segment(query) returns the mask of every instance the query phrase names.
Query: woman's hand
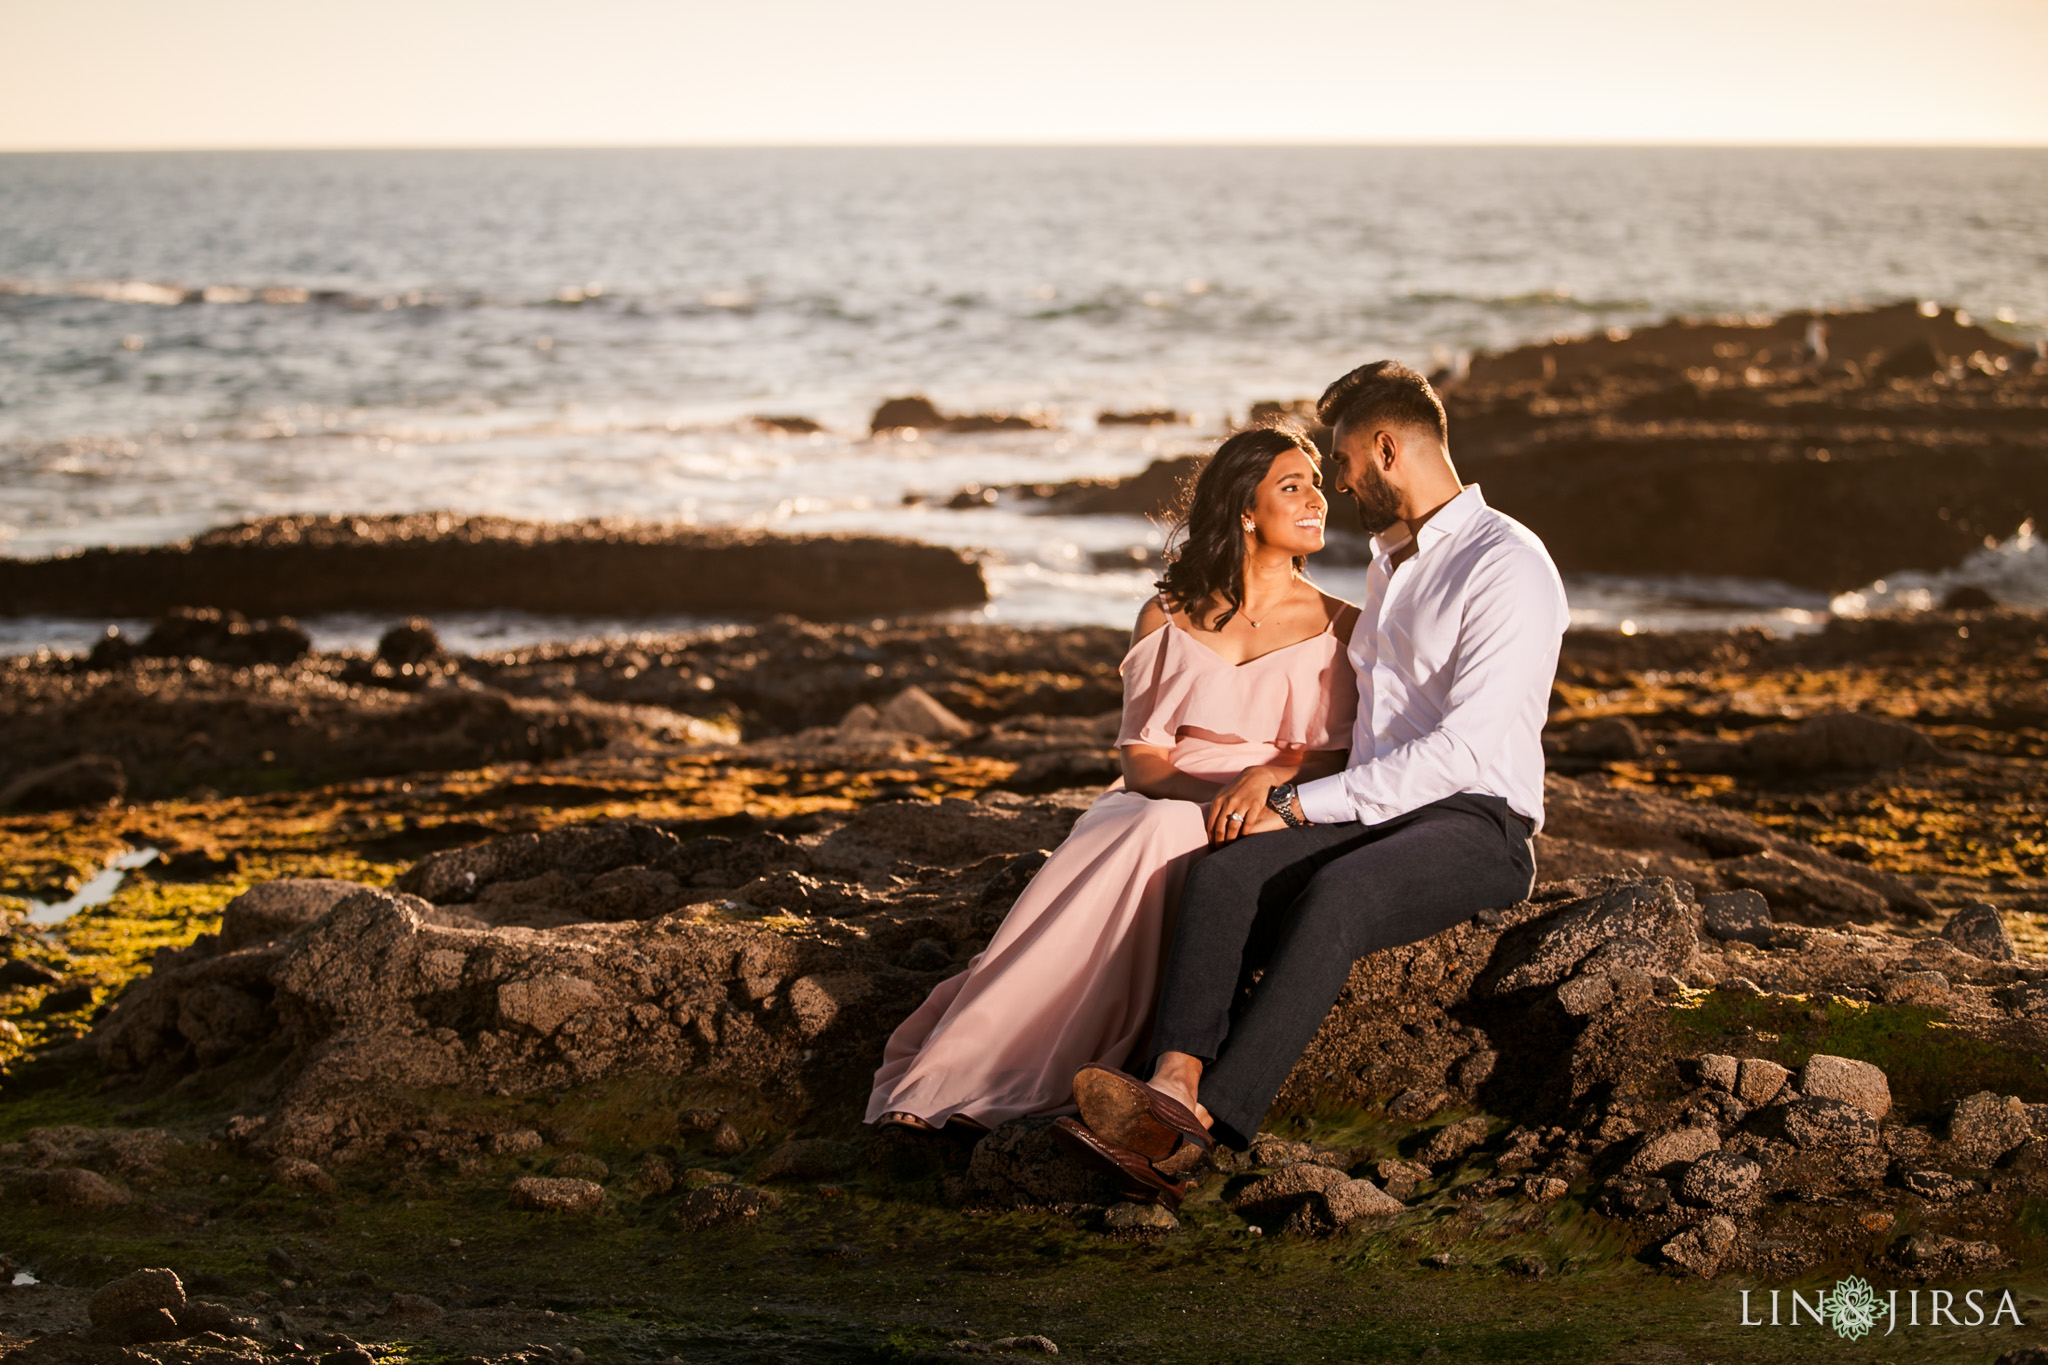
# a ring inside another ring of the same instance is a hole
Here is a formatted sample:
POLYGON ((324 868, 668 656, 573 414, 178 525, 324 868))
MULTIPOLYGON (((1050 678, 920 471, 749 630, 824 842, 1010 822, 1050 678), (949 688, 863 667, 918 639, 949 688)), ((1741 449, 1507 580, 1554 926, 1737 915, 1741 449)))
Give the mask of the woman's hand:
POLYGON ((1206 820, 1211 843, 1220 844, 1241 836, 1247 826, 1266 810, 1266 802, 1271 790, 1296 777, 1298 770, 1295 766, 1263 765, 1248 769, 1223 787, 1211 803, 1206 820))

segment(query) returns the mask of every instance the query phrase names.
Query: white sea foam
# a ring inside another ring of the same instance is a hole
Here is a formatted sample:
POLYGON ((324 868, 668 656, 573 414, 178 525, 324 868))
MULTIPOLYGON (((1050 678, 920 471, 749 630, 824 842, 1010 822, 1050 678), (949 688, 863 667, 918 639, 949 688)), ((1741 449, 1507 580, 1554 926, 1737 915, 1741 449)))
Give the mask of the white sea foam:
MULTIPOLYGON (((1026 148, 0 157, 0 489, 0 553, 27 558, 93 545, 161 543, 244 518, 291 512, 447 510, 550 519, 592 516, 903 535, 969 549, 988 566, 995 620, 1127 622, 1150 576, 1092 567, 1098 553, 1144 542, 1136 519, 1061 517, 1020 501, 949 512, 956 488, 1130 475, 1152 459, 1206 449, 1253 400, 1307 397, 1359 361, 1387 354, 1434 367, 1476 350, 1666 319, 1938 297, 2026 336, 2047 336, 2048 154, 2037 150, 1210 148, 1026 148), (1063 430, 870 441, 866 421, 880 399, 920 391, 951 412, 1049 408, 1063 430), (1199 420, 1153 431, 1095 427, 1096 411, 1172 407, 1199 420), (791 437, 749 427, 751 413, 805 414, 827 430, 791 437)), ((1779 586, 1579 577, 1568 586, 1580 624, 1642 629, 1750 623, 1781 632, 1815 628, 1828 605, 1779 586)), ((89 645, 101 622, 0 626, 0 652, 89 645)), ((495 617, 474 623, 480 639, 523 639, 546 625, 495 617)))
POLYGON ((1952 569, 1936 572, 1900 571, 1854 591, 1838 595, 1830 602, 1830 611, 1843 617, 1859 617, 1882 611, 1925 611, 1941 606, 1957 588, 1980 587, 2000 604, 2031 608, 2048 608, 2048 543, 2038 536, 2031 518, 2012 537, 1977 550, 1952 569))

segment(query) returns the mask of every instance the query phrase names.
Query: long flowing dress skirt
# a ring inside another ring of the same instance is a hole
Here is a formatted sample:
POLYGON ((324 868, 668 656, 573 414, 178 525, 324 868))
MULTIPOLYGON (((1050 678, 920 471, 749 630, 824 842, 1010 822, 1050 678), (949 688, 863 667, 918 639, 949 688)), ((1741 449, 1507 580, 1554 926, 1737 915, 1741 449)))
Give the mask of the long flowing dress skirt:
MULTIPOLYGON (((868 1108, 868 1123, 890 1112, 908 1112, 936 1126, 959 1114, 991 1127, 1018 1116, 1072 1112, 1071 1078, 1086 1063, 1123 1065, 1148 1034, 1185 871, 1208 848, 1204 806, 1190 801, 1148 798, 1118 786, 1099 797, 1029 883, 986 948, 964 971, 942 983, 890 1036, 868 1108)), ((1272 744, 1219 743, 1187 736, 1174 745, 1171 760, 1185 773, 1225 782, 1251 765, 1280 761, 1281 751, 1272 744)))

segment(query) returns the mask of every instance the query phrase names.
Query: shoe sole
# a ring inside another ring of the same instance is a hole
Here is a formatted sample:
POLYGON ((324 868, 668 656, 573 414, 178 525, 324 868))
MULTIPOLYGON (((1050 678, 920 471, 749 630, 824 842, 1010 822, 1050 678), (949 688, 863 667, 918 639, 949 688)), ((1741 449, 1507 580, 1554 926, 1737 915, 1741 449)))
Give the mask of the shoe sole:
POLYGON ((1186 1141, 1205 1153, 1215 1142, 1187 1109, 1127 1074, 1108 1067, 1089 1066, 1076 1073, 1072 1091, 1084 1122, 1097 1136, 1132 1151, 1155 1163, 1169 1159, 1186 1141))
POLYGON ((1054 1121, 1054 1135, 1088 1163, 1115 1175, 1126 1201, 1158 1204, 1176 1213, 1189 1187, 1184 1183, 1172 1182, 1161 1176, 1139 1155, 1127 1150, 1120 1156, 1116 1149, 1074 1119, 1064 1117, 1054 1121))

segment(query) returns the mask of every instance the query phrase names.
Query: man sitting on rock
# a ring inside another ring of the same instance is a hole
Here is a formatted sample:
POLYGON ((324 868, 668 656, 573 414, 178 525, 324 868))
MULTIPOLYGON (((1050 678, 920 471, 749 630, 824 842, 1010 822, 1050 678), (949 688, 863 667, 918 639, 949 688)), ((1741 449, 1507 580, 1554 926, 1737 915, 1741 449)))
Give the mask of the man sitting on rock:
POLYGON ((1272 788, 1266 810, 1194 866, 1187 879, 1153 1034, 1154 1068, 1149 1086, 1110 1068, 1083 1068, 1074 1085, 1084 1124, 1068 1134, 1142 1186, 1173 1184, 1215 1140, 1246 1148, 1291 1069, 1315 1036, 1360 956, 1423 939, 1526 896, 1534 883, 1533 837, 1542 817, 1544 763, 1540 740, 1568 610, 1559 576, 1539 538, 1461 484, 1448 452, 1445 411, 1428 382, 1410 367, 1384 360, 1355 370, 1328 387, 1317 412, 1333 429, 1338 488, 1350 494, 1375 545, 1360 616, 1349 643, 1360 694, 1349 767, 1330 778, 1272 788), (1247 992, 1243 986, 1253 968, 1264 974, 1247 992))

